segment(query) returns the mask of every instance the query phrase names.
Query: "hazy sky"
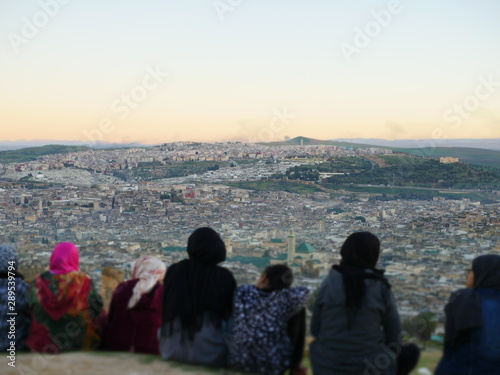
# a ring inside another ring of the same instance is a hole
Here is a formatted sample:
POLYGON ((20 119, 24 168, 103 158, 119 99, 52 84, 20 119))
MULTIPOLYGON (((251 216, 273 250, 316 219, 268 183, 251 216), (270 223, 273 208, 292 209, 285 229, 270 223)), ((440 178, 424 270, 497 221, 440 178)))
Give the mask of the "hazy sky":
POLYGON ((23 1, 0 0, 0 140, 46 139, 157 143, 179 140, 247 140, 254 141, 279 140, 300 135, 322 139, 365 137, 392 139, 425 138, 500 138, 500 0, 403 0, 399 1, 357 0, 199 0, 177 1, 57 0, 23 1))

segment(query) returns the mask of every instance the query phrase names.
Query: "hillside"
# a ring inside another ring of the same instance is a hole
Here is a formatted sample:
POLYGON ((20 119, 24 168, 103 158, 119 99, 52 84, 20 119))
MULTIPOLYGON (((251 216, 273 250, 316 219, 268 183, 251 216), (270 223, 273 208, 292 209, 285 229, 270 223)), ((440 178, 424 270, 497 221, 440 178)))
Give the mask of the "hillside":
POLYGON ((500 168, 500 151, 473 148, 457 147, 435 147, 431 148, 392 148, 393 151, 400 152, 423 157, 427 157, 439 159, 441 157, 455 157, 459 158, 461 162, 469 164, 478 164, 491 166, 500 168))
POLYGON ((327 179, 327 185, 331 184, 339 186, 357 184, 384 186, 417 187, 447 189, 451 188, 460 189, 498 189, 500 185, 500 170, 496 168, 483 167, 461 163, 443 164, 433 158, 425 158, 404 154, 396 154, 394 155, 381 155, 377 158, 383 162, 383 167, 362 157, 351 157, 337 158, 317 164, 297 166, 289 169, 284 173, 273 175, 274 179, 298 180, 307 181, 318 181, 321 173, 343 173, 343 175, 335 175, 327 179))
POLYGON ((48 145, 46 146, 26 148, 17 150, 9 150, 0 152, 0 163, 19 163, 31 161, 35 160, 40 156, 83 151, 91 150, 91 147, 81 146, 53 145, 48 145))
POLYGON ((489 149, 461 147, 446 147, 408 148, 385 146, 363 143, 354 143, 342 141, 321 140, 300 136, 286 141, 269 143, 269 145, 332 145, 350 148, 366 148, 371 147, 388 148, 396 152, 409 154, 422 157, 428 157, 437 159, 448 156, 453 157, 458 157, 461 162, 469 164, 478 164, 500 168, 500 151, 489 149))

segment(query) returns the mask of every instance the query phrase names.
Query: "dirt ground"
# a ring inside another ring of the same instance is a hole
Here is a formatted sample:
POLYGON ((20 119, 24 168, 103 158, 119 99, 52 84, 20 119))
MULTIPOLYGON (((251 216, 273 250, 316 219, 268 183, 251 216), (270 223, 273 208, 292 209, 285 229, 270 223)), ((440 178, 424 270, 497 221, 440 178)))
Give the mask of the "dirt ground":
POLYGON ((67 353, 59 355, 21 354, 16 356, 15 368, 8 365, 9 359, 3 354, 0 359, 0 374, 5 375, 99 375, 109 375, 113 374, 126 375, 170 375, 189 374, 193 375, 216 374, 232 374, 223 370, 213 370, 200 367, 187 366, 171 362, 167 362, 158 357, 125 353, 67 353))

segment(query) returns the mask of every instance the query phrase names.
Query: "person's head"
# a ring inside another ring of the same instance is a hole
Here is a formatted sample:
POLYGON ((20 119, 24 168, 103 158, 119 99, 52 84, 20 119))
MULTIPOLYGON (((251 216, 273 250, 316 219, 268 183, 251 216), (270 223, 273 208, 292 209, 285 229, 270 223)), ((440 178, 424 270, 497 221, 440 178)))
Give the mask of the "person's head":
POLYGON ((52 274, 66 274, 73 271, 79 271, 79 253, 78 249, 74 243, 68 242, 63 242, 56 245, 53 251, 50 259, 50 263, 49 267, 52 274))
POLYGON ((138 279, 138 281, 134 287, 132 296, 129 301, 128 308, 132 308, 135 307, 143 295, 150 292, 163 278, 166 272, 166 267, 165 263, 155 257, 147 256, 141 256, 134 264, 132 275, 132 279, 138 279))
POLYGON ((153 279, 155 283, 159 281, 162 281, 166 272, 166 267, 165 263, 158 259, 154 257, 150 256, 142 256, 135 261, 132 273, 132 279, 142 279, 149 278, 153 279))
POLYGON ((0 271, 8 271, 11 265, 14 265, 14 269, 17 270, 18 268, 18 256, 16 251, 12 246, 6 245, 0 245, 0 271), (12 262, 14 263, 9 263, 12 262))
POLYGON ((226 248, 224 243, 216 231, 208 227, 202 227, 195 230, 189 237, 188 242, 187 251, 190 259, 196 259, 206 264, 215 265, 226 260, 226 248))
POLYGON ((467 287, 482 288, 491 288, 500 289, 500 255, 489 254, 480 256, 474 259, 472 263, 472 268, 467 277, 467 287))
POLYGON ((279 290, 283 289, 288 288, 292 285, 293 281, 293 274, 291 269, 287 265, 281 264, 269 266, 264 270, 256 285, 258 288, 262 289, 279 290))
POLYGON ((342 260, 340 264, 345 265, 368 268, 374 268, 378 261, 380 253, 380 241, 376 236, 369 232, 355 232, 348 237, 343 244, 340 252, 342 260))

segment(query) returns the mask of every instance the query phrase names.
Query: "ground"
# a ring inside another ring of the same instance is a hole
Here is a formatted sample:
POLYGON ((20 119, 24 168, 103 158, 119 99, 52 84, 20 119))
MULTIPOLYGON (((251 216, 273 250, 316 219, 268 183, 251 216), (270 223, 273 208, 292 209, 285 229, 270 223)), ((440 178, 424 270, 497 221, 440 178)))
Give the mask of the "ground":
MULTIPOLYGON (((59 355, 17 354, 15 368, 8 366, 8 359, 2 354, 0 361, 0 373, 4 375, 108 375, 116 374, 123 375, 174 375, 187 374, 194 375, 217 374, 232 374, 231 372, 220 369, 213 369, 183 365, 173 362, 166 362, 156 356, 125 353, 95 352, 89 353, 78 352, 59 355)), ((432 374, 438 361, 441 356, 441 352, 437 350, 428 350, 423 353, 418 366, 412 375, 421 375, 432 374), (428 372, 422 370, 428 368, 428 372)), ((304 361, 304 365, 311 369, 307 356, 304 361)), ((307 373, 311 375, 311 370, 307 373)))

